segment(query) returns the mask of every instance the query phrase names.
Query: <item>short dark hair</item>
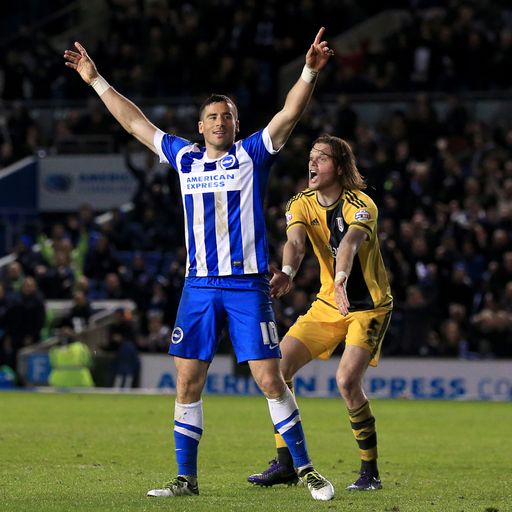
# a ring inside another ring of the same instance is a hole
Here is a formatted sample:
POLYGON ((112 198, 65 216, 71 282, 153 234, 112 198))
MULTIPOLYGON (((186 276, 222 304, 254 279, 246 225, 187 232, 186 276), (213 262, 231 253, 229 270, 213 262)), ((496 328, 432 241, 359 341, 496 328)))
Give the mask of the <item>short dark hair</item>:
POLYGON ((232 99, 225 95, 219 94, 212 94, 201 104, 199 111, 199 119, 202 119, 203 113, 206 107, 214 103, 226 103, 231 106, 235 116, 235 119, 238 119, 238 111, 237 107, 235 103, 232 99))

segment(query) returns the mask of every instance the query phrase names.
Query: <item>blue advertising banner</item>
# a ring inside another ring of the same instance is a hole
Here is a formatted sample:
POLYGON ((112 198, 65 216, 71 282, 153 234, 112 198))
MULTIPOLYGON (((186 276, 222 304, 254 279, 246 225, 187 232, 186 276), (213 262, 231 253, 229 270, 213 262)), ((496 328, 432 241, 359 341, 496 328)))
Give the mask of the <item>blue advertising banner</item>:
POLYGON ((41 212, 76 211, 79 206, 86 203, 92 205, 96 211, 106 210, 117 207, 131 200, 137 184, 125 165, 123 157, 119 155, 67 155, 61 156, 45 157, 39 161, 39 176, 38 183, 39 207, 41 212))
POLYGON ((28 355, 26 381, 31 385, 47 385, 49 376, 51 369, 48 352, 42 353, 32 353, 28 355))
MULTIPOLYGON (((465 400, 495 400, 508 401, 512 400, 512 361, 475 361, 427 359, 390 358, 381 360, 377 368, 369 368, 365 381, 365 389, 370 398, 387 398, 465 400)), ((328 361, 315 360, 300 371, 295 380, 295 391, 298 396, 319 397, 337 397, 339 394, 335 378, 338 360, 333 359, 328 361)), ((254 395, 260 392, 251 376, 235 375, 233 359, 228 356, 217 356, 210 368, 205 388, 206 393, 216 394, 254 395)), ((163 355, 141 355, 141 387, 145 388, 175 391, 176 375, 172 359, 163 355)))

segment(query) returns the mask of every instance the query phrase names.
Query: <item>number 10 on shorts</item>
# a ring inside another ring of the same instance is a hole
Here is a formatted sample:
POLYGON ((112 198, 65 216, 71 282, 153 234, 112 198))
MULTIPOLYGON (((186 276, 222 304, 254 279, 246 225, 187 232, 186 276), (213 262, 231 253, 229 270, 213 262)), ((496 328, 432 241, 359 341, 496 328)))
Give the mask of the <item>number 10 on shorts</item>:
POLYGON ((279 344, 279 340, 276 325, 273 321, 268 322, 260 322, 260 326, 263 342, 264 345, 268 345, 270 349, 276 348, 279 344))

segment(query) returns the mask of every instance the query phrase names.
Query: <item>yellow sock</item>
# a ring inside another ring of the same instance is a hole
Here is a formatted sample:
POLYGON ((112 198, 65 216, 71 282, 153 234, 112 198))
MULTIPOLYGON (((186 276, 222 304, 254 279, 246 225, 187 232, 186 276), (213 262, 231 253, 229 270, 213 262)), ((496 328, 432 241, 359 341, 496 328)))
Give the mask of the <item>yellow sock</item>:
MULTIPOLYGON (((375 426, 375 419, 372 413, 369 402, 367 401, 356 409, 348 409, 348 412, 352 430, 353 433, 360 450, 360 456, 364 466, 371 461, 376 461, 378 457, 377 444, 377 436, 375 426)), ((376 467, 376 463, 373 465, 376 467)))

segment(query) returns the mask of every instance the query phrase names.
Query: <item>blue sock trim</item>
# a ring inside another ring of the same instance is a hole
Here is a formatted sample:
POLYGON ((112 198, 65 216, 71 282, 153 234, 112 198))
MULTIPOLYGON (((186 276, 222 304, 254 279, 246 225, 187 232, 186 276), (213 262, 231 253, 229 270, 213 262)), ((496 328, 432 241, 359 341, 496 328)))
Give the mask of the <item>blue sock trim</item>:
POLYGON ((204 430, 200 428, 192 425, 180 422, 175 420, 173 424, 196 433, 200 435, 202 435, 203 431, 204 430))
POLYGON ((280 431, 279 430, 279 429, 288 423, 294 418, 299 415, 299 411, 297 408, 291 415, 284 420, 281 421, 276 424, 275 425, 276 430, 280 431))

